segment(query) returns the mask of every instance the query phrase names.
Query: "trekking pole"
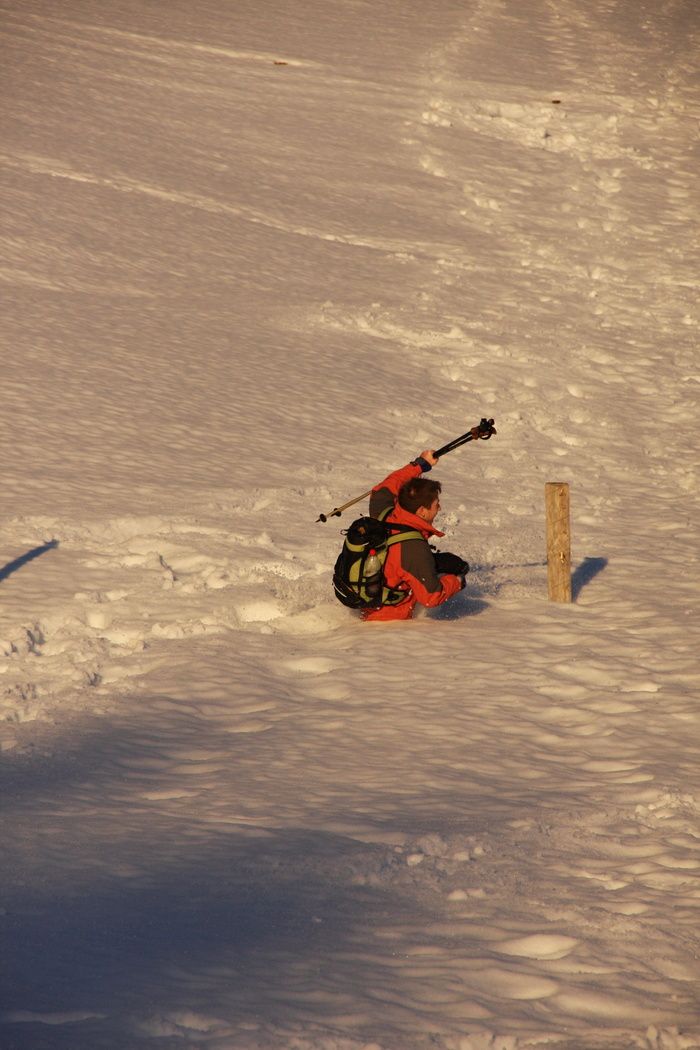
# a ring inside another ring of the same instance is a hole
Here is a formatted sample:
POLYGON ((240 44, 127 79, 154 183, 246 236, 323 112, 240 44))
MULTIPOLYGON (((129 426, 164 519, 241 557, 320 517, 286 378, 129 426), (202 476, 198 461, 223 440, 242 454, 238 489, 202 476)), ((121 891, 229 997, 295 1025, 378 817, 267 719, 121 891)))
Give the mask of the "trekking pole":
MULTIPOLYGON (((482 418, 479 424, 459 437, 454 439, 433 453, 438 458, 472 440, 487 440, 497 433, 494 424, 494 419, 482 418)), ((320 514, 317 522, 326 522, 331 517, 340 516, 343 511, 371 495, 373 488, 361 495, 332 510, 329 514, 320 514)))
POLYGON ((327 515, 323 514, 320 514, 316 522, 326 522, 329 517, 340 516, 342 511, 359 502, 365 498, 371 495, 372 489, 344 504, 338 508, 334 508, 334 510, 327 515))

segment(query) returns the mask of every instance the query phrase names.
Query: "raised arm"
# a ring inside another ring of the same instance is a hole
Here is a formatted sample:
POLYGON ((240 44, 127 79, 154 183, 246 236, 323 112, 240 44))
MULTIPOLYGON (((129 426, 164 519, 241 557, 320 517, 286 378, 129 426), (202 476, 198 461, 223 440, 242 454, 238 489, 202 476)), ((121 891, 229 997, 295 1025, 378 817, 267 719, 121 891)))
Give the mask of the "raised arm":
POLYGON ((424 450, 414 461, 388 475, 383 481, 373 488, 370 498, 369 509, 370 516, 376 517, 384 511, 393 507, 401 487, 408 481, 431 469, 439 461, 432 450, 424 450))

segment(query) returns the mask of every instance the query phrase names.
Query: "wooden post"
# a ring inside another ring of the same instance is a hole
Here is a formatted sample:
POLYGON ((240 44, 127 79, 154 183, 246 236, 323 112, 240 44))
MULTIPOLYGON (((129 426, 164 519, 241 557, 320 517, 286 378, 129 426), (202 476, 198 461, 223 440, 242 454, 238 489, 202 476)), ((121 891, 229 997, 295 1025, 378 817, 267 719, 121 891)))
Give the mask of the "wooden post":
POLYGON ((545 485, 547 536, 548 591, 549 599, 553 601, 572 602, 570 534, 570 503, 568 482, 550 482, 545 485))

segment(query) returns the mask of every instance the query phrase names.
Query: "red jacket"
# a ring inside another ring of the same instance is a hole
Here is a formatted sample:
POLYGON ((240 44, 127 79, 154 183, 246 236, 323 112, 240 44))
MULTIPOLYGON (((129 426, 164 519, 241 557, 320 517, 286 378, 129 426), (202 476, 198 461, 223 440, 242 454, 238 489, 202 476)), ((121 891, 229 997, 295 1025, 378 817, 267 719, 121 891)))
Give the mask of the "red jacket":
POLYGON ((439 606, 462 588, 462 581, 459 576, 447 574, 438 577, 435 567, 434 557, 428 541, 433 537, 441 538, 444 534, 423 519, 399 506, 397 500, 399 489, 408 481, 422 474, 422 466, 410 464, 391 474, 372 490, 369 508, 370 515, 376 517, 389 506, 394 507, 385 520, 409 526, 421 533, 422 539, 411 539, 396 543, 389 547, 384 567, 385 576, 388 587, 405 589, 407 598, 399 604, 366 611, 363 615, 364 620, 406 620, 412 618, 416 603, 431 607, 439 606))

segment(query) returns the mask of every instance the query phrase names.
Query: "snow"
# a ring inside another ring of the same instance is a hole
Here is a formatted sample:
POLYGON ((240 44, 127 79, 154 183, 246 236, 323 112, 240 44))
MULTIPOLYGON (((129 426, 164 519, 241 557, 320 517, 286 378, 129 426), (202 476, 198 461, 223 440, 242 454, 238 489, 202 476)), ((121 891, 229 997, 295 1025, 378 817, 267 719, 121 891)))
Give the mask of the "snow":
POLYGON ((258 3, 0 0, 4 95, 0 172, 3 209, 3 515, 0 521, 0 774, 4 804, 0 923, 6 972, 0 1010, 2 1050, 530 1050, 689 1050, 700 1047, 700 787, 698 579, 698 7, 692 1, 512 0, 258 3), (495 417, 498 436, 460 448, 441 461, 443 547, 465 555, 474 568, 461 595, 410 623, 364 625, 333 599, 329 573, 354 509, 322 525, 315 520, 420 453, 464 432, 483 416, 495 417), (546 601, 544 482, 571 483, 575 603, 546 601))

